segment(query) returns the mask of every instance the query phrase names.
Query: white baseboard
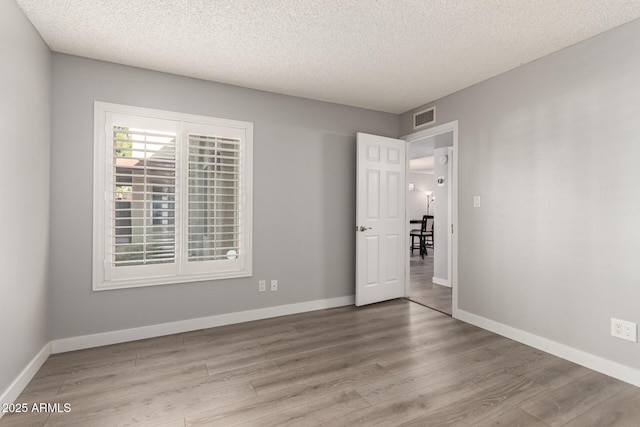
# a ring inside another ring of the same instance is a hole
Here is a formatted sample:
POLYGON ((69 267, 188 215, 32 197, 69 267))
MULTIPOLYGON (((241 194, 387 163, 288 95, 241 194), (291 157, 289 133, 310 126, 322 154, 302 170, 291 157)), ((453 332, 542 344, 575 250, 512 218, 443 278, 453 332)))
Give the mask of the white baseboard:
POLYGON ((640 387, 640 370, 615 362, 539 336, 530 333, 463 310, 458 309, 455 314, 455 318, 466 322, 546 352, 604 374, 636 386, 640 387))
MULTIPOLYGON (((0 404, 8 404, 13 403, 42 366, 51 353, 51 347, 50 343, 46 343, 38 353, 22 371, 12 383, 0 396, 0 404)), ((4 415, 3 411, 0 411, 0 418, 4 415)))
MULTIPOLYGON (((4 392, 0 396, 0 403, 13 403, 42 366, 51 354, 88 348, 184 332, 201 329, 281 316, 355 304, 355 296, 350 296, 299 303, 213 316, 129 329, 55 340, 45 345, 4 392)), ((3 414, 0 410, 0 419, 3 414)))
POLYGON ((438 278, 434 276, 433 278, 432 276, 432 283, 435 284, 447 287, 451 287, 451 283, 450 280, 449 280, 438 278))
POLYGON ((51 350, 52 354, 125 342, 208 328, 281 316, 349 305, 354 305, 356 296, 350 296, 291 304, 239 312, 230 313, 201 318, 179 321, 128 329, 55 340, 51 342, 51 350))

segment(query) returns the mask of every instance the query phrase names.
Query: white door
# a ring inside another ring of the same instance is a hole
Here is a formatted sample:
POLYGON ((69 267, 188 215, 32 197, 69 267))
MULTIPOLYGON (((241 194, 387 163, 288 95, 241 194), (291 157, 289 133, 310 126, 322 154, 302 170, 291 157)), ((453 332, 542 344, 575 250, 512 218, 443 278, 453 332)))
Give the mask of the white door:
POLYGON ((405 296, 405 247, 408 243, 405 213, 406 181, 406 165, 405 161, 406 141, 367 134, 357 133, 357 191, 356 224, 356 305, 360 306, 405 296))

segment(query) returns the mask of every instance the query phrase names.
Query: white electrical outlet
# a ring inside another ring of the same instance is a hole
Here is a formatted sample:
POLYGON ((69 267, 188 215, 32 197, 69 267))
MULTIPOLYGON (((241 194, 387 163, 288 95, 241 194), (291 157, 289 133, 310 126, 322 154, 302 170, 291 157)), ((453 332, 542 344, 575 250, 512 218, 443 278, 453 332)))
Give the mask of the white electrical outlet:
POLYGON ((637 327, 636 323, 631 322, 613 318, 611 318, 611 335, 619 338, 634 342, 637 342, 637 327))
POLYGON ((271 283, 271 291, 278 291, 278 281, 276 280, 271 280, 270 285, 271 283))
POLYGON ((266 280, 260 280, 259 282, 259 286, 258 288, 259 292, 265 292, 266 290, 266 280))

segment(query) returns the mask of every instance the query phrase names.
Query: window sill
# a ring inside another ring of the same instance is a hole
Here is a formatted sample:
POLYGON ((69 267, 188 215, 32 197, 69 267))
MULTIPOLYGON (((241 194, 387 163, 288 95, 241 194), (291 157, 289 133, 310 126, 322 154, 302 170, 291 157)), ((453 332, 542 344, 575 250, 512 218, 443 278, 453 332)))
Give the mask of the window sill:
POLYGON ((143 287, 169 285, 173 284, 220 280, 240 278, 243 277, 251 277, 253 273, 249 270, 240 270, 242 271, 225 272, 221 272, 213 274, 200 275, 176 276, 175 275, 150 278, 114 281, 98 283, 94 283, 93 287, 93 291, 102 291, 143 287))

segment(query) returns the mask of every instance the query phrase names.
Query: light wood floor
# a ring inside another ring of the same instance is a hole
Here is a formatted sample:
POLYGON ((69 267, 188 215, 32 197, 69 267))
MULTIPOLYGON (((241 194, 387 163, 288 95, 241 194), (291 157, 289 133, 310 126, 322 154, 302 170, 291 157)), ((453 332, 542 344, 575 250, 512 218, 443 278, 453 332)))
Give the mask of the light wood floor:
POLYGON ((452 292, 451 288, 439 285, 433 284, 432 279, 434 275, 434 266, 433 249, 428 249, 427 255, 423 258, 419 255, 419 251, 415 251, 410 257, 410 299, 418 303, 435 309, 450 315, 452 314, 452 292))
POLYGON ((456 320, 422 306, 402 299, 365 307, 344 307, 168 336, 51 356, 16 402, 71 403, 71 413, 9 414, 0 420, 0 426, 50 425, 55 426, 92 426, 141 425, 149 426, 236 425, 263 426, 446 426, 636 426, 640 424, 640 389, 456 320))

